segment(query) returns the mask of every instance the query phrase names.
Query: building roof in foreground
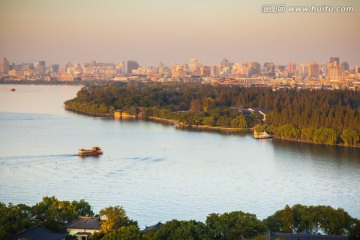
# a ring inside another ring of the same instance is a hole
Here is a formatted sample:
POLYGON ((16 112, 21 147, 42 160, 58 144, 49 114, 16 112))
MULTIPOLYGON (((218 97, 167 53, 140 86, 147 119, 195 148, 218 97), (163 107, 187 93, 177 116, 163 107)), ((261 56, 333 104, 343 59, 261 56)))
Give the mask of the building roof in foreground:
POLYGON ((65 233, 58 233, 52 232, 44 227, 40 225, 37 225, 35 226, 25 230, 22 232, 9 238, 8 240, 16 240, 20 238, 23 238, 35 240, 60 240, 65 239, 65 237, 69 234, 65 233))
POLYGON ((330 235, 312 234, 305 230, 305 231, 298 233, 271 233, 267 233, 263 236, 270 239, 274 239, 279 238, 289 240, 347 240, 348 238, 347 236, 337 235, 330 235))
POLYGON ((146 232, 152 229, 156 228, 156 230, 159 230, 161 226, 162 225, 164 225, 160 222, 157 223, 157 224, 150 226, 145 226, 145 230, 144 228, 143 232, 146 232))
POLYGON ((87 229, 96 230, 100 230, 100 221, 99 217, 81 217, 78 219, 66 226, 69 230, 69 228, 76 229, 87 229))

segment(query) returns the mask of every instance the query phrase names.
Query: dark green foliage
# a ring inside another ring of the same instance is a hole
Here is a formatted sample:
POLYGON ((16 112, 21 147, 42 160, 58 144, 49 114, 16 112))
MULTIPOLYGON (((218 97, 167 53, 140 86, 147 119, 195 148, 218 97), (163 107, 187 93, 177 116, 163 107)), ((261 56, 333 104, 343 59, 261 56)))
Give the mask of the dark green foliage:
MULTIPOLYGON (((192 220, 188 221, 171 220, 160 226, 160 229, 153 228, 145 232, 140 232, 137 222, 132 220, 127 217, 122 207, 118 206, 105 208, 100 211, 101 219, 101 231, 92 235, 89 239, 94 240, 175 240, 189 239, 198 240, 212 239, 210 240, 228 240, 245 238, 250 239, 263 239, 262 235, 269 230, 273 232, 300 232, 306 230, 313 233, 321 232, 331 235, 348 235, 350 240, 359 239, 360 233, 360 221, 352 217, 341 208, 335 209, 328 206, 311 206, 295 205, 291 207, 287 206, 282 210, 276 212, 267 218, 261 221, 253 214, 237 211, 228 213, 218 214, 213 213, 208 216, 205 223, 192 220)), ((44 197, 42 202, 30 207, 23 204, 13 205, 0 203, 0 239, 6 239, 11 236, 35 225, 41 224, 53 231, 64 230, 64 223, 69 222, 77 218, 81 212, 88 216, 93 216, 90 205, 83 200, 70 202, 68 201, 60 201, 53 197, 44 197)), ((65 239, 75 239, 69 236, 65 239)))
MULTIPOLYGON (((260 121, 255 115, 245 117, 237 110, 229 109, 233 107, 245 105, 245 99, 255 99, 255 96, 237 96, 247 94, 244 88, 231 88, 220 86, 216 86, 197 84, 147 84, 123 83, 119 85, 118 82, 101 86, 89 86, 85 87, 79 91, 76 98, 65 102, 66 108, 75 111, 88 114, 101 115, 112 114, 115 109, 121 109, 126 112, 131 113, 131 109, 142 108, 142 118, 147 119, 151 117, 155 117, 174 120, 186 125, 202 125, 241 128, 250 128, 260 121)), ((254 101, 247 106, 256 107, 256 102, 254 101)), ((257 94, 254 91, 250 94, 257 94)))
POLYGON ((350 231, 349 238, 349 240, 359 240, 360 238, 360 220, 357 220, 356 222, 350 231))
POLYGON ((115 230, 104 233, 104 236, 100 239, 105 240, 140 240, 141 238, 141 236, 137 225, 130 225, 128 226, 122 226, 115 230))
POLYGON ((266 227, 261 221, 256 218, 256 215, 242 212, 240 211, 235 212, 220 214, 211 214, 206 218, 206 223, 209 228, 209 233, 210 239, 225 239, 223 240, 240 239, 241 235, 246 238, 252 238, 258 235, 262 234, 266 231, 266 227))
POLYGON ((304 90, 302 91, 288 90, 286 91, 280 91, 276 92, 278 96, 274 99, 272 111, 267 118, 267 123, 271 133, 278 137, 288 139, 300 140, 329 145, 339 144, 343 144, 351 146, 355 146, 359 143, 360 119, 360 93, 346 90, 338 91, 327 91, 323 90, 317 91, 304 90))
POLYGON ((10 203, 7 207, 4 203, 0 203, 0 239, 5 239, 35 225, 40 224, 52 231, 59 232, 65 232, 65 224, 75 220, 80 216, 92 216, 94 215, 89 204, 84 200, 68 202, 70 201, 60 201, 54 197, 44 197, 42 201, 31 207, 23 204, 14 205, 10 203))
POLYGON ((194 220, 188 221, 183 221, 173 220, 167 222, 161 226, 159 231, 147 233, 154 235, 149 239, 166 240, 189 240, 187 239, 198 240, 209 239, 207 235, 208 231, 207 227, 204 223, 195 221, 194 220))
POLYGON ((276 137, 293 140, 299 140, 331 145, 340 144, 351 146, 357 146, 360 142, 360 92, 344 90, 334 91, 320 90, 316 91, 306 90, 289 90, 273 91, 268 88, 246 88, 238 86, 216 86, 204 84, 186 84, 170 83, 166 84, 154 83, 147 84, 130 82, 131 83, 109 83, 102 85, 89 85, 79 91, 76 98, 65 102, 67 109, 87 114, 102 115, 111 115, 117 108, 129 113, 135 113, 137 108, 142 108, 142 119, 153 117, 174 120, 185 126, 205 125, 213 127, 236 128, 251 128, 262 122, 260 116, 253 114, 245 116, 239 111, 232 109, 232 107, 259 108, 269 111, 266 118, 266 129, 276 137))
POLYGON ((42 201, 38 203, 31 208, 32 213, 37 222, 42 224, 42 225, 50 230, 60 232, 65 230, 64 226, 69 223, 75 220, 80 216, 93 216, 94 214, 91 209, 90 204, 83 200, 77 201, 60 201, 54 197, 44 197, 42 201))
POLYGON ((306 230, 313 233, 323 232, 330 235, 349 235, 350 233, 355 231, 357 220, 353 218, 341 208, 335 209, 328 206, 311 206, 295 205, 292 207, 286 206, 285 209, 276 212, 263 221, 270 231, 275 232, 300 232, 306 230))
POLYGON ((131 220, 127 217, 124 209, 120 206, 111 206, 106 208, 105 208, 100 211, 100 218, 102 219, 101 224, 101 229, 103 232, 107 232, 116 231, 121 227, 126 226, 134 226, 138 227, 136 221, 131 220))
POLYGON ((31 208, 23 204, 14 205, 10 203, 7 207, 4 203, 0 203, 0 239, 5 239, 8 237, 28 228, 34 225, 32 218, 31 212, 31 208))

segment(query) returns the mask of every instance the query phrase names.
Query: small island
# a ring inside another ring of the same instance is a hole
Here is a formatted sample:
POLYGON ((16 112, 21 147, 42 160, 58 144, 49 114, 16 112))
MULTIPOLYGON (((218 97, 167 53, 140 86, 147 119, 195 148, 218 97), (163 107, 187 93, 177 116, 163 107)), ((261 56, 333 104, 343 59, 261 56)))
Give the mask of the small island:
POLYGON ((358 147, 360 143, 360 92, 345 90, 315 90, 317 91, 292 89, 276 90, 265 88, 215 85, 194 83, 154 83, 132 82, 114 82, 101 85, 87 85, 80 90, 75 98, 65 102, 65 109, 85 114, 100 116, 113 116, 117 112, 140 119, 172 122, 183 128, 215 129, 223 131, 255 130, 259 132, 265 132, 276 138, 281 139, 331 145, 338 145, 358 147))

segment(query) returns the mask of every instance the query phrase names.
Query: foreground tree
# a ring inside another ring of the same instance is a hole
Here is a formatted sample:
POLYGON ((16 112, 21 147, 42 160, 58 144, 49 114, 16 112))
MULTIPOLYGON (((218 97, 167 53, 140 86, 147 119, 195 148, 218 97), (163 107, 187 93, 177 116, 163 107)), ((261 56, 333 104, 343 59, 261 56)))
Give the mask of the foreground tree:
MULTIPOLYGON (((119 206, 105 208, 100 211, 101 221, 101 232, 93 234, 90 239, 93 240, 136 240, 143 239, 147 240, 188 239, 234 240, 242 237, 256 239, 263 239, 263 233, 269 230, 273 232, 298 232, 306 230, 316 234, 320 232, 331 235, 346 235, 351 240, 359 239, 360 233, 360 221, 351 217, 347 212, 340 208, 334 209, 328 206, 304 206, 299 204, 289 207, 287 204, 284 209, 278 211, 261 222, 255 215, 239 211, 221 214, 210 214, 207 218, 205 223, 194 221, 183 221, 175 220, 169 221, 162 225, 158 231, 155 227, 145 232, 140 232, 137 222, 129 219, 126 214, 123 208, 119 206)), ((75 219, 80 215, 92 216, 93 213, 89 204, 83 200, 78 201, 60 201, 53 197, 44 197, 42 201, 31 207, 23 204, 14 205, 12 204, 6 205, 0 202, 0 239, 5 239, 37 224, 41 224, 52 231, 63 231, 66 223, 75 219)))
POLYGON ((120 206, 112 206, 105 208, 100 211, 101 227, 101 231, 106 232, 115 231, 120 228, 124 226, 128 226, 133 225, 137 226, 137 222, 129 219, 126 215, 126 213, 124 209, 120 206))
POLYGON ((240 211, 235 211, 235 212, 220 214, 216 214, 214 213, 209 215, 206 220, 206 223, 209 228, 209 233, 210 239, 239 239, 242 235, 246 238, 252 238, 258 235, 262 234, 266 231, 266 227, 261 221, 256 218, 256 215, 242 212, 240 211))
POLYGON ((5 239, 13 235, 34 225, 34 223, 31 218, 31 214, 30 207, 26 205, 22 204, 14 205, 10 203, 7 207, 4 203, 0 203, 0 239, 5 239))
POLYGON ((61 232, 65 231, 65 225, 75 220, 81 216, 93 216, 94 214, 91 209, 91 206, 85 200, 75 201, 60 201, 53 196, 51 197, 44 197, 42 201, 33 206, 31 209, 32 214, 38 223, 42 224, 42 225, 50 230, 55 231, 61 232))
POLYGON ((209 239, 207 235, 208 229, 204 223, 192 220, 188 221, 183 221, 173 220, 167 222, 161 226, 159 231, 155 232, 150 231, 149 233, 145 233, 144 239, 168 240, 186 240, 190 239, 197 240, 209 239))
POLYGON ((135 225, 132 225, 128 226, 123 226, 114 231, 107 232, 101 239, 102 240, 140 240, 141 238, 140 231, 139 233, 139 228, 135 225))
POLYGON ((291 207, 287 206, 282 210, 276 212, 263 221, 268 229, 273 232, 300 232, 306 230, 313 233, 323 232, 330 235, 348 235, 353 229, 357 221, 341 208, 335 209, 328 206, 304 206, 299 204, 291 207))

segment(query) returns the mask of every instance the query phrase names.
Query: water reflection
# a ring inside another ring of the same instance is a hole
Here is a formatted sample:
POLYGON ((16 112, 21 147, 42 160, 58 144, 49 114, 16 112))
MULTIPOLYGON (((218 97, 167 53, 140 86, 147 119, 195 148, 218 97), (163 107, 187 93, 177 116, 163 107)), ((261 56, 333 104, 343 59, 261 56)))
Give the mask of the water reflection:
POLYGON ((96 212, 109 205, 123 205, 130 217, 139 221, 140 226, 148 225, 173 219, 194 219, 203 221, 209 213, 241 210, 257 214, 261 218, 265 217, 288 204, 327 205, 343 208, 355 217, 360 217, 360 192, 358 184, 360 180, 359 149, 308 144, 275 140, 254 140, 250 134, 239 132, 230 132, 222 134, 212 131, 200 131, 196 129, 177 129, 173 125, 142 121, 120 121, 109 118, 89 117, 66 111, 62 108, 62 103, 76 94, 77 88, 45 86, 17 86, 17 93, 23 91, 25 95, 0 94, 0 188, 0 202, 33 204, 40 201, 43 196, 52 195, 64 200, 78 200, 82 198, 90 202, 96 212), (82 158, 76 155, 78 148, 88 148, 94 145, 100 146, 104 152, 103 156, 82 158), (26 109, 22 106, 28 102, 26 109), (11 112, 7 104, 12 106, 11 112))
POLYGON ((340 146, 333 146, 312 144, 308 143, 287 141, 285 140, 273 139, 273 144, 275 151, 300 152, 305 156, 310 156, 314 161, 319 160, 323 161, 324 160, 335 163, 348 162, 360 167, 360 148, 355 148, 340 146))

